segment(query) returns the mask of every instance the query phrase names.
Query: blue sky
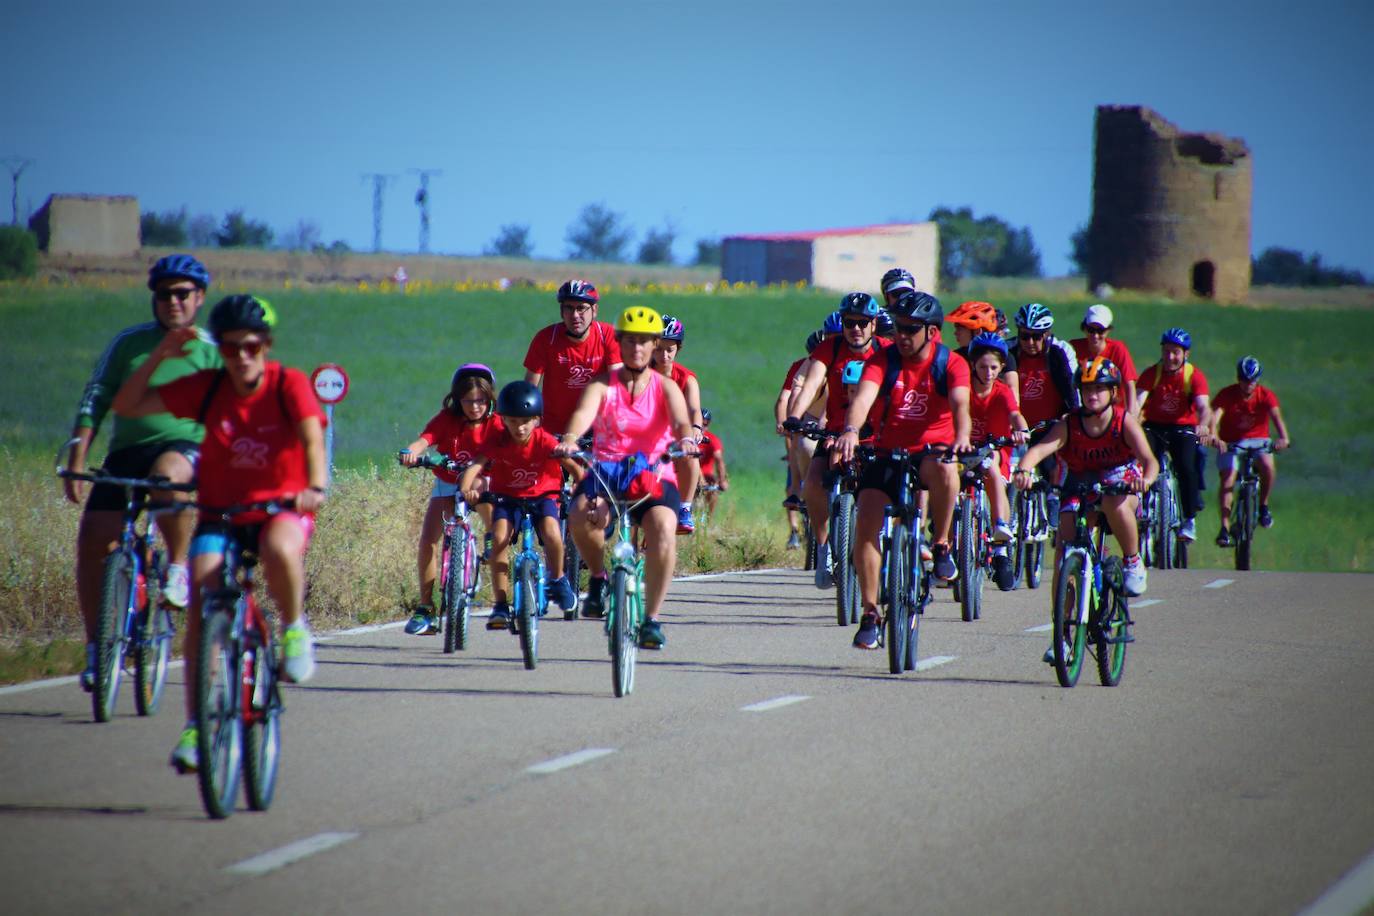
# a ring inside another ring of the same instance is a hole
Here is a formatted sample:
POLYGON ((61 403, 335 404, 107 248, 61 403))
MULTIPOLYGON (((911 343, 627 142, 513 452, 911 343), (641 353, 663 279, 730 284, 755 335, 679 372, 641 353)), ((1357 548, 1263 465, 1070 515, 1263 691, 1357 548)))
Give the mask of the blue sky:
POLYGON ((372 195, 363 173, 395 174, 385 198, 383 247, 403 252, 418 249, 417 168, 443 169, 431 182, 432 251, 478 254, 504 223, 529 223, 537 257, 563 257, 567 226, 587 202, 605 202, 641 234, 670 220, 678 232, 677 257, 690 257, 697 237, 814 229, 923 218, 937 205, 967 206, 1031 228, 1050 275, 1068 271, 1069 235, 1090 216, 1093 114, 1097 104, 1146 104, 1182 128, 1244 137, 1254 156, 1253 250, 1275 245, 1320 252, 1328 263, 1374 272, 1374 7, 1369 0, 1278 5, 1234 2, 805 2, 418 2, 390 4, 311 0, 172 3, 6 0, 1 61, 0 154, 33 158, 21 181, 20 207, 39 206, 51 192, 135 194, 144 210, 187 209, 216 215, 238 207, 282 232, 304 218, 363 251, 372 245, 372 195))

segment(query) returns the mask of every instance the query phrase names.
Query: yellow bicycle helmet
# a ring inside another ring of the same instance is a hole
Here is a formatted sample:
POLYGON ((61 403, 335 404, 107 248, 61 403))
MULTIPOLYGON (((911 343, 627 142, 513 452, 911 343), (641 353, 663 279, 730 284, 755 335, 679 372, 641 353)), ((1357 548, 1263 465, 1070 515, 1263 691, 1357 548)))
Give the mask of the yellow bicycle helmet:
POLYGON ((665 326, 661 314, 654 310, 643 306, 633 306, 626 309, 618 319, 615 327, 618 332, 652 335, 656 337, 663 335, 665 326))

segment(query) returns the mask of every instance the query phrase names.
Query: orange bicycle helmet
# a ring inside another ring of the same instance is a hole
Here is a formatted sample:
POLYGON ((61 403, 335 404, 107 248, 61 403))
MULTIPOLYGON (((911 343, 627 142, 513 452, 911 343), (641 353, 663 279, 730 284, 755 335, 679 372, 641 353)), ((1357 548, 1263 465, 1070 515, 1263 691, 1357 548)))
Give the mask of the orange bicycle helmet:
POLYGON ((989 302, 977 301, 967 301, 958 306, 948 317, 948 322, 968 328, 976 332, 980 331, 996 333, 998 326, 995 309, 989 302))

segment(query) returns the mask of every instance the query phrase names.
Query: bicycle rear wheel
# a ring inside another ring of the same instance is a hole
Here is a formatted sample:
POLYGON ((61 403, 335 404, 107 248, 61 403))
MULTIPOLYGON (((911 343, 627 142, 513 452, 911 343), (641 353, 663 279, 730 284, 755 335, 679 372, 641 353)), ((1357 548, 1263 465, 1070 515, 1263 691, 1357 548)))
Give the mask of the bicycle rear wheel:
POLYGON ((466 586, 469 578, 475 573, 476 547, 469 532, 459 530, 452 538, 449 550, 448 566, 441 591, 444 637, 444 652, 450 654, 457 650, 465 650, 468 644, 470 610, 466 586))
POLYGON ((209 606, 202 622, 196 682, 196 716, 198 724, 198 780, 203 804, 207 814, 213 819, 224 819, 232 813, 241 771, 242 729, 238 700, 239 686, 239 650, 233 639, 231 617, 234 609, 216 603, 209 606))
POLYGON ((1052 633, 1054 665, 1060 686, 1067 688, 1075 686, 1081 672, 1085 642, 1084 628, 1080 623, 1080 603, 1085 597, 1086 583, 1082 557, 1077 554, 1069 554, 1065 558, 1059 573, 1058 589, 1052 612, 1052 633))
POLYGON ((269 634, 262 634, 261 645, 253 654, 244 653, 243 680, 248 686, 243 689, 243 705, 242 762, 246 796, 250 808, 255 811, 265 811, 273 802, 280 760, 281 736, 280 716, 281 706, 276 674, 274 648, 269 634))
POLYGON ((1096 636, 1096 658, 1100 683, 1105 686, 1116 686, 1120 682, 1126 658, 1129 635, 1127 597, 1114 589, 1110 589, 1103 600, 1104 607, 1099 619, 1096 636))
POLYGON ((911 624, 908 607, 911 570, 909 532, 902 523, 898 522, 893 525, 888 547, 886 603, 887 644, 890 674, 900 674, 905 670, 911 624))
POLYGON ((537 667, 538 657, 538 629, 539 625, 537 571, 533 562, 528 559, 524 559, 517 562, 515 573, 516 587, 519 591, 518 600, 519 609, 518 616, 519 638, 524 666, 528 671, 537 667))
POLYGON ((92 695, 93 714, 96 722, 108 722, 113 716, 128 645, 128 617, 136 565, 132 552, 121 548, 108 556, 104 565, 96 636, 97 656, 96 678, 92 695))
POLYGON ((563 537, 564 549, 564 573, 572 589, 574 597, 574 605, 571 610, 564 611, 564 619, 570 621, 578 618, 582 589, 582 572, 585 567, 575 541, 569 533, 567 520, 565 516, 560 522, 563 537))
POLYGON ((169 611, 159 604, 150 604, 149 608, 141 615, 142 621, 139 627, 139 640, 135 658, 136 691, 135 695, 136 707, 139 715, 148 716, 157 713, 164 690, 173 647, 175 628, 169 611))
POLYGON ((959 591, 962 620, 970 623, 977 619, 980 613, 983 581, 982 549, 982 536, 979 513, 974 500, 965 498, 962 502, 958 518, 958 536, 959 580, 962 584, 959 591))
POLYGON ((637 653, 637 614, 631 603, 638 600, 638 595, 630 595, 630 575, 626 569, 614 569, 611 580, 610 641, 612 660, 613 688, 615 697, 624 697, 633 691, 637 653))
POLYGON ((818 546, 811 525, 808 513, 803 510, 801 514, 805 543, 804 570, 808 571, 816 569, 818 546))
POLYGON ((835 505, 832 523, 833 530, 831 540, 836 582, 836 618, 839 626, 846 626, 857 621, 858 589, 852 558, 852 541, 855 512, 855 502, 853 494, 846 492, 839 495, 835 505))
POLYGON ((1235 568, 1239 571, 1248 571, 1251 567, 1251 551, 1256 513, 1253 508, 1253 504, 1257 499, 1256 489, 1248 483, 1242 484, 1241 497, 1236 501, 1235 512, 1240 516, 1234 527, 1236 531, 1235 544, 1235 568))

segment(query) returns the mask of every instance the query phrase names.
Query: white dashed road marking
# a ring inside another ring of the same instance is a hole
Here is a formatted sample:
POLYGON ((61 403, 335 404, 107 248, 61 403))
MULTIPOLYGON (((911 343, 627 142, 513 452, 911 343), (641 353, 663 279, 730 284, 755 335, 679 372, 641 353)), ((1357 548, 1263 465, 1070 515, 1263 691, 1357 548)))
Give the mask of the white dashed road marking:
POLYGON ((1224 578, 1215 580, 1205 585, 1204 588, 1217 589, 1227 586, 1233 583, 1234 579, 1226 579, 1224 578))
POLYGON ((787 695, 741 707, 741 711, 759 712, 768 711, 808 700, 812 697, 801 695, 787 695))
POLYGON ((954 656, 933 656, 919 660, 916 665, 916 671, 922 671, 955 661, 958 658, 954 656))
POLYGON ((589 748, 556 758, 528 767, 526 772, 543 775, 552 773, 575 766, 615 753, 615 749, 605 748, 589 748))
POLYGON ((1022 632, 1031 633, 1049 632, 1053 627, 1052 623, 1047 623, 1027 628, 1022 632))
POLYGON ((225 870, 236 874, 249 875, 261 875, 355 839, 360 835, 356 832, 325 832, 298 841, 229 866, 225 870))
POLYGON ((1352 916, 1365 912, 1374 900, 1374 853, 1371 853, 1333 885, 1318 899, 1299 912, 1298 916, 1352 916))
POLYGON ((1133 608, 1141 608, 1156 605, 1162 603, 1162 599, 1146 599, 1138 601, 1132 601, 1129 605, 1133 608))

